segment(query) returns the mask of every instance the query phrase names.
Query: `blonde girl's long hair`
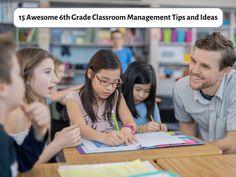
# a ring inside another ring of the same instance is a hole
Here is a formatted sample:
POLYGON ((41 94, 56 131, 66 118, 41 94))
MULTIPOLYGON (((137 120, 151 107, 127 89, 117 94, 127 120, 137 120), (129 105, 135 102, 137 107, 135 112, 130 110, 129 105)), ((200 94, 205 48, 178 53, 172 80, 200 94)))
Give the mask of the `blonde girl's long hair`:
MULTIPOLYGON (((47 58, 50 58, 54 60, 53 56, 45 50, 40 48, 25 48, 17 51, 16 55, 19 62, 21 72, 21 76, 23 77, 26 89, 24 101, 29 104, 37 100, 35 99, 37 98, 30 85, 29 81, 31 78, 35 69, 36 68, 37 68, 42 61, 47 58)), ((41 99, 37 101, 39 101, 46 104, 45 99, 46 98, 39 98, 41 99)))

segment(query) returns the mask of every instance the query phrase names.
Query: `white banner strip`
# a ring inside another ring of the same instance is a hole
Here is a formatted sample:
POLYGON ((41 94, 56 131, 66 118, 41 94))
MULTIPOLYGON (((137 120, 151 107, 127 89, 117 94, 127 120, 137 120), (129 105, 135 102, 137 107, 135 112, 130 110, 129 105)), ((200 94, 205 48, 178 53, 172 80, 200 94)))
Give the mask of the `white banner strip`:
POLYGON ((94 28, 97 27, 125 27, 140 28, 163 27, 220 27, 223 22, 223 13, 221 9, 217 8, 17 8, 14 12, 14 23, 16 27, 75 27, 79 28, 90 27, 94 28))

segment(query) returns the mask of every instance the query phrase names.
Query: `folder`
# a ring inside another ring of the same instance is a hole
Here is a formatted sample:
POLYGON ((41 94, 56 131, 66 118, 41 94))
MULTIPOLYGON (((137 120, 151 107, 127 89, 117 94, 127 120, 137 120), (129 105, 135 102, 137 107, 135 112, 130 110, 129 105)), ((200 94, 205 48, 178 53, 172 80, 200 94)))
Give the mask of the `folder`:
POLYGON ((58 171, 60 177, 67 177, 71 176, 82 177, 95 177, 93 176, 100 177, 152 177, 164 177, 162 176, 169 177, 179 177, 173 173, 167 171, 157 170, 150 161, 140 161, 138 158, 137 160, 129 162, 122 162, 108 163, 96 164, 74 165, 65 165, 59 166, 58 171))

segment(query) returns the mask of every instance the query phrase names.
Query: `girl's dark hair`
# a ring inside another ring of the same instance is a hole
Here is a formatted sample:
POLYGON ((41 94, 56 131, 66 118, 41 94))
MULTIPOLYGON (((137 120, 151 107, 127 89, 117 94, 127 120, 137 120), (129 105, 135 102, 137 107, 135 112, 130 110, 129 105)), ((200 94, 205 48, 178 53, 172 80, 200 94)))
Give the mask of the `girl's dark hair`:
MULTIPOLYGON (((112 70, 120 69, 120 74, 121 72, 122 74, 121 64, 118 58, 113 52, 112 50, 102 49, 98 51, 92 56, 92 57, 87 67, 85 75, 85 83, 83 87, 81 89, 79 93, 80 95, 83 107, 90 118, 91 118, 92 122, 96 122, 97 118, 94 112, 93 105, 98 106, 93 90, 91 83, 91 79, 89 79, 87 75, 88 71, 88 69, 91 69, 94 73, 98 73, 99 72, 103 69, 107 69, 112 70)), ((114 93, 107 98, 105 106, 104 114, 109 122, 111 122, 111 115, 113 106, 116 104, 116 91, 114 91, 114 93)), ((118 95, 118 100, 117 105, 119 104, 120 94, 120 87, 117 88, 119 94, 118 95)), ((94 74, 92 78, 94 78, 94 74)), ((120 75, 121 78, 121 74, 120 75)))
POLYGON ((154 116, 155 101, 156 93, 156 77, 155 72, 153 68, 150 64, 140 61, 135 61, 129 65, 126 71, 123 75, 122 80, 123 80, 122 89, 123 95, 132 114, 135 118, 139 117, 138 111, 136 110, 134 100, 133 94, 133 90, 134 84, 147 84, 151 83, 151 87, 149 96, 148 97, 144 102, 147 108, 147 113, 146 117, 151 120, 150 115, 154 116))

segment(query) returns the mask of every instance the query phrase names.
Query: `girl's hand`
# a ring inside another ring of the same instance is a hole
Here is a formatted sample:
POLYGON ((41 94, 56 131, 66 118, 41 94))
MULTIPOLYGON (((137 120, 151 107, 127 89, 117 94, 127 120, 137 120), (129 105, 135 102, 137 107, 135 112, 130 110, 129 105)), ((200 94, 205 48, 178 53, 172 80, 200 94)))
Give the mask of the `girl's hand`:
POLYGON ((55 134, 55 137, 53 141, 55 141, 61 148, 61 149, 69 147, 73 147, 79 145, 80 143, 81 138, 80 135, 80 130, 77 125, 72 125, 70 126, 65 128, 55 134))
POLYGON ((148 132, 152 132, 161 131, 161 127, 160 124, 157 123, 153 121, 151 121, 141 127, 142 132, 145 132, 143 133, 148 132))
POLYGON ((160 123, 160 124, 156 122, 152 121, 151 121, 146 124, 142 126, 141 127, 141 131, 145 133, 146 132, 150 132, 163 131, 167 131, 167 128, 165 124, 160 123))
POLYGON ((42 140, 47 131, 50 126, 50 122, 51 120, 49 111, 47 106, 39 102, 35 102, 28 105, 24 104, 25 105, 21 105, 21 107, 23 111, 30 120, 35 131, 35 135, 36 139, 41 140, 42 140))
POLYGON ((131 129, 127 127, 122 127, 124 128, 121 128, 120 132, 125 138, 125 142, 123 142, 127 145, 136 143, 136 139, 134 135, 132 134, 131 129))
POLYGON ((102 143, 106 144, 107 145, 115 146, 117 145, 124 144, 125 142, 125 138, 120 132, 116 131, 112 131, 108 133, 104 133, 103 135, 103 139, 102 143))
POLYGON ((161 123, 160 126, 161 131, 167 132, 168 130, 167 126, 166 125, 166 124, 161 123))

